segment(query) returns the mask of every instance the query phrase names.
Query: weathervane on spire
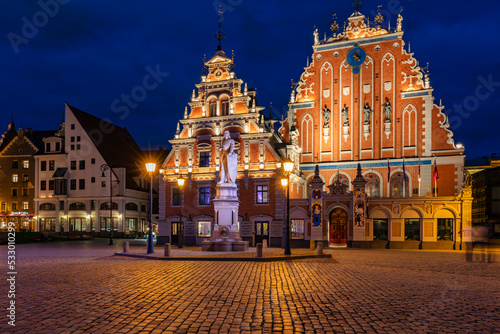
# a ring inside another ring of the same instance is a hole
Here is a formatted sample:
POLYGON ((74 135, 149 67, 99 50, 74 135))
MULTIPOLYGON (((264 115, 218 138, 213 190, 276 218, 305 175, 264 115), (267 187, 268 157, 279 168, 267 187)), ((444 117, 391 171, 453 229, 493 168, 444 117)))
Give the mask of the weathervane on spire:
POLYGON ((338 29, 339 31, 339 26, 336 20, 337 20, 337 14, 333 14, 332 16, 334 21, 330 28, 333 33, 337 33, 338 29))
POLYGON ((354 0, 353 2, 352 0, 352 5, 355 9, 356 12, 359 12, 359 10, 362 5, 362 1, 360 0, 354 0))
POLYGON ((223 6, 219 5, 218 14, 218 20, 219 18, 218 27, 218 31, 215 37, 217 39, 219 43, 216 51, 222 51, 222 47, 221 44, 223 39, 226 35, 222 33, 222 25, 223 27, 222 21, 223 17, 222 16, 223 14, 222 7, 223 6))
POLYGON ((375 22, 376 23, 380 25, 383 23, 384 19, 384 18, 381 13, 381 7, 383 6, 379 5, 378 8, 377 14, 378 13, 374 20, 375 22))

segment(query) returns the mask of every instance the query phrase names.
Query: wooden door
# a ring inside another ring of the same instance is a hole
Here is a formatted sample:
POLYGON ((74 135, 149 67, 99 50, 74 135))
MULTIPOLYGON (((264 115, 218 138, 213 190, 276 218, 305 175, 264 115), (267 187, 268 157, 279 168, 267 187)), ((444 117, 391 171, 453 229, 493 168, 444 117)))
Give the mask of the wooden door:
POLYGON ((179 241, 179 227, 180 223, 178 222, 172 222, 171 225, 171 244, 173 245, 177 245, 179 241))
POLYGON ((263 240, 266 239, 269 246, 269 222, 267 221, 256 221, 255 224, 255 244, 262 243, 263 240))
POLYGON ((336 208, 330 213, 329 222, 330 229, 329 230, 329 244, 333 246, 342 246, 347 245, 347 224, 348 220, 347 213, 344 209, 340 208, 336 208))

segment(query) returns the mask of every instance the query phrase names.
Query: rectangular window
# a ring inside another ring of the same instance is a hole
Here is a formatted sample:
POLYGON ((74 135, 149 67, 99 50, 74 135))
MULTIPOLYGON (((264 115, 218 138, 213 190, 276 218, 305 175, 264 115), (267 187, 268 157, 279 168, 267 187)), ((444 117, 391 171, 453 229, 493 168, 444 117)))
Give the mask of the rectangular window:
POLYGON ((79 179, 79 189, 81 190, 85 189, 85 179, 79 179))
POLYGON ((55 162, 54 160, 50 160, 49 163, 49 171, 51 171, 55 170, 55 162))
POLYGON ((76 150, 80 150, 80 144, 77 144, 76 146, 76 150))
POLYGON ((70 189, 72 190, 76 190, 76 179, 71 179, 70 182, 70 189))
POLYGON ((91 200, 91 210, 95 210, 95 206, 96 202, 95 200, 91 200))
POLYGON ((46 181, 44 180, 42 180, 40 185, 40 189, 43 191, 47 190, 46 189, 46 181))
POLYGON ((16 188, 12 188, 12 195, 13 197, 18 196, 18 189, 16 188))
POLYGON ((11 207, 12 211, 16 211, 18 209, 17 206, 17 202, 12 202, 12 206, 11 207))
POLYGON ((72 170, 76 170, 76 161, 71 161, 70 164, 70 169, 72 170))
POLYGON ((29 167, 29 160, 24 160, 23 163, 23 168, 28 169, 29 167))
POLYGON ((211 237, 211 222, 209 221, 199 221, 198 224, 198 237, 211 237))
POLYGON ((101 183, 101 187, 106 187, 106 181, 102 181, 101 183))
POLYGON ((86 231, 86 218, 70 218, 69 221, 69 231, 86 231))
POLYGON ((138 219, 136 218, 126 218, 124 227, 125 229, 125 233, 136 232, 138 231, 138 219))
POLYGON ((23 174, 23 182, 28 182, 29 181, 29 177, 28 174, 23 174))
POLYGON ((210 203, 210 187, 200 187, 199 190, 199 205, 209 205, 210 203))
POLYGON ((57 195, 67 195, 67 180, 65 179, 56 179, 55 182, 55 190, 54 194, 57 195))
POLYGON ((80 142, 81 141, 81 137, 79 136, 77 136, 77 140, 75 141, 80 142))
POLYGON ((451 218, 447 218, 443 219, 437 219, 437 240, 453 240, 453 219, 451 218))
POLYGON ((70 128, 71 126, 71 130, 74 130, 75 128, 75 124, 71 124, 70 128))
POLYGON ((18 167, 18 162, 17 160, 13 160, 12 163, 12 169, 17 169, 18 167))
POLYGON ((405 240, 420 240, 420 219, 416 218, 406 218, 405 221, 405 240))
POLYGON ((23 210, 29 210, 29 202, 23 202, 23 210))
POLYGON ((75 150, 75 145, 72 144, 70 147, 71 150, 75 150))
POLYGON ((92 158, 91 160, 91 164, 95 164, 95 158, 92 158))
POLYGON ((40 164, 41 168, 41 171, 46 171, 47 164, 46 161, 42 161, 40 162, 41 166, 40 164))
POLYGON ((173 188, 172 191, 172 205, 175 206, 179 206, 180 204, 180 189, 178 188, 173 188))
POLYGON ((49 190, 54 190, 54 186, 55 184, 54 180, 49 180, 49 190))
POLYGON ((23 188, 22 191, 22 196, 28 196, 29 194, 29 189, 27 188, 23 188))
POLYGON ((51 147, 50 143, 46 143, 46 152, 50 152, 51 151, 51 147))
POLYGON ((209 167, 210 165, 210 152, 206 151, 208 152, 200 152, 200 156, 199 167, 209 167))
POLYGON ((413 188, 413 193, 414 195, 418 195, 418 188, 413 188))
POLYGON ((3 212, 7 211, 7 204, 6 202, 2 202, 1 205, 1 211, 3 212))
POLYGON ((305 226, 304 219, 292 219, 290 221, 291 237, 295 239, 304 239, 304 232, 305 226))
POLYGON ((257 185, 256 192, 257 194, 256 199, 256 203, 261 204, 267 204, 268 202, 268 187, 265 185, 257 185))
POLYGON ((59 152, 60 150, 60 142, 56 142, 55 145, 55 151, 59 152))
POLYGON ((373 239, 376 240, 388 240, 388 219, 373 219, 373 239))
POLYGON ((70 142, 74 143, 72 142, 75 142, 75 137, 73 136, 71 136, 70 141, 70 142))
POLYGON ((79 168, 80 170, 84 170, 85 168, 85 160, 80 160, 79 163, 79 168))
POLYGON ((91 177, 91 183, 95 183, 95 177, 91 177))
POLYGON ((141 205, 141 210, 142 212, 146 212, 146 205, 141 205))
POLYGON ((65 206, 64 203, 64 201, 59 201, 60 207, 60 211, 63 211, 65 206))
POLYGON ((18 174, 12 174, 12 182, 17 183, 18 181, 18 174))

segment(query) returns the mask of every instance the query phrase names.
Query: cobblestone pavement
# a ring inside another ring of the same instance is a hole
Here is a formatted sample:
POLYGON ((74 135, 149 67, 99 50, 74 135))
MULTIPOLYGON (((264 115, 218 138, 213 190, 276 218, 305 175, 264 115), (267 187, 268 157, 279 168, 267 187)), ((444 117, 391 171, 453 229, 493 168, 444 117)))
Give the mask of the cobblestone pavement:
MULTIPOLYGON (((0 332, 35 333, 277 333, 500 333, 500 263, 465 262, 464 253, 412 251, 339 249, 325 250, 333 254, 333 259, 313 259, 263 263, 245 262, 219 262, 157 261, 109 255, 122 250, 119 240, 114 247, 106 245, 106 240, 17 245, 16 308, 16 327, 7 325, 8 287, 4 278, 0 285, 0 299, 3 311, 0 332)), ((0 246, 3 275, 7 272, 6 246, 0 246)))

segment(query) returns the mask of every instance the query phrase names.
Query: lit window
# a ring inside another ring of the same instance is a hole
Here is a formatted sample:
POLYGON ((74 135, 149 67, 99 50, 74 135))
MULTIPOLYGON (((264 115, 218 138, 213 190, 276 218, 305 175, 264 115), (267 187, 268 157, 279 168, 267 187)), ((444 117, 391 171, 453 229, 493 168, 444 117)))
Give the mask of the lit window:
POLYGON ((28 160, 24 160, 23 163, 23 168, 27 169, 28 167, 29 169, 29 161, 28 160))
POLYGON ((12 182, 18 182, 18 174, 12 174, 12 182))
POLYGON ((403 177, 403 173, 401 172, 396 172, 391 178, 390 184, 391 192, 391 196, 394 197, 401 197, 405 196, 405 197, 409 196, 409 185, 408 178, 403 177), (403 190, 403 184, 404 186, 404 193, 403 190))
POLYGON ((388 219, 373 219, 373 239, 376 240, 388 240, 388 219))
POLYGON ((29 178, 28 174, 23 174, 23 182, 28 182, 29 178))
POLYGON ((261 204, 267 204, 268 202, 268 186, 266 185, 257 185, 256 190, 256 203, 261 204))
POLYGON ((198 237, 211 237, 211 222, 209 221, 199 221, 198 224, 198 237))
POLYGON ((23 202, 23 210, 29 210, 29 202, 23 202))
POLYGON ((405 240, 420 240, 420 219, 416 218, 417 219, 411 218, 406 218, 405 221, 405 240))
POLYGON ((451 218, 447 218, 443 219, 437 219, 437 240, 453 240, 453 219, 451 218))
POLYGON ((210 203, 210 187, 200 187, 199 190, 199 205, 209 205, 210 203))
POLYGON ((305 224, 304 223, 304 219, 292 219, 290 222, 291 236, 292 238, 299 239, 304 239, 304 228, 305 224))
POLYGON ((366 181, 365 190, 367 196, 374 197, 379 197, 380 195, 380 190, 379 192, 380 186, 380 181, 377 175, 373 173, 369 173, 364 177, 366 181))

